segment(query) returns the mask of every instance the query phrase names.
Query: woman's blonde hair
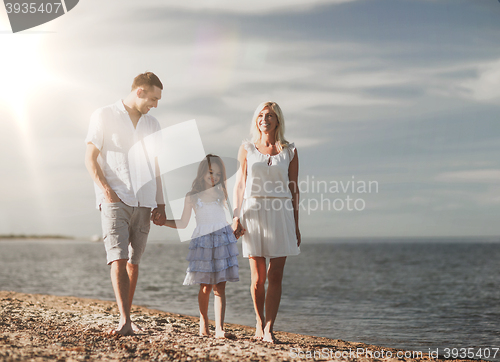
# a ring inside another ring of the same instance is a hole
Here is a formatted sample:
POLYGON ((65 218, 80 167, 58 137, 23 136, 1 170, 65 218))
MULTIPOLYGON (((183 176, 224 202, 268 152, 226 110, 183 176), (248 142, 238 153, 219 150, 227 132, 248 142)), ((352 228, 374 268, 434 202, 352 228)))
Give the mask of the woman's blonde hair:
POLYGON ((193 181, 191 190, 188 194, 191 196, 198 194, 206 190, 206 186, 204 178, 207 173, 212 167, 213 164, 217 164, 220 168, 221 172, 221 177, 219 181, 215 186, 220 185, 224 196, 223 204, 226 205, 228 198, 228 193, 226 187, 226 172, 224 163, 220 157, 212 154, 208 154, 200 163, 195 180, 193 181))
POLYGON ((259 115, 264 108, 268 107, 276 114, 278 125, 275 131, 276 143, 277 149, 280 153, 283 148, 288 146, 289 142, 284 138, 285 128, 285 123, 283 114, 281 109, 276 102, 267 101, 262 103, 258 105, 253 115, 251 127, 250 131, 251 135, 251 140, 254 144, 261 139, 261 132, 258 126, 257 121, 259 115))

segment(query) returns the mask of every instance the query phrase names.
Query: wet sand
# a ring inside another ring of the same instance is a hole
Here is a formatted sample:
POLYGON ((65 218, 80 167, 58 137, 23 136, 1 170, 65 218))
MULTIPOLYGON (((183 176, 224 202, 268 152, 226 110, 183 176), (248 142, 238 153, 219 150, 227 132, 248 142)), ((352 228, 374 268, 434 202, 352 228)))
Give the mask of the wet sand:
POLYGON ((124 337, 111 335, 106 332, 116 327, 119 315, 114 302, 78 298, 28 294, 0 291, 0 361, 124 361, 320 361, 435 361, 439 360, 425 355, 413 359, 410 352, 398 350, 359 343, 353 343, 339 340, 281 332, 274 333, 279 343, 274 345, 253 340, 254 328, 233 324, 225 324, 225 330, 235 335, 236 339, 219 340, 212 337, 198 337, 198 318, 154 310, 139 306, 132 306, 133 321, 146 330, 133 336, 124 337))

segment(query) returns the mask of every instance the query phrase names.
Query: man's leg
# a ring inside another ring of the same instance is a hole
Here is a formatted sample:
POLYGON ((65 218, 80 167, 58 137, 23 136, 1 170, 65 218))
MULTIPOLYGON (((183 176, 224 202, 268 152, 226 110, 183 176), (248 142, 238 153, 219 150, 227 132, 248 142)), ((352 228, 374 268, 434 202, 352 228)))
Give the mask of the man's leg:
POLYGON ((139 265, 133 264, 127 262, 127 272, 130 284, 129 289, 129 311, 130 311, 132 304, 136 287, 139 273, 139 265))
POLYGON ((128 259, 120 259, 111 263, 111 278, 116 300, 120 314, 120 320, 118 328, 111 333, 117 333, 123 335, 130 335, 134 333, 132 327, 130 315, 131 303, 130 295, 133 297, 133 291, 131 294, 131 281, 127 269, 128 259))
MULTIPOLYGON (((131 309, 135 292, 136 287, 139 273, 139 265, 137 264, 132 264, 128 262, 127 265, 127 269, 128 277, 130 282, 129 297, 129 314, 131 311, 131 309)), ((132 328, 134 332, 139 332, 144 331, 144 329, 140 327, 133 322, 132 323, 132 328)))
MULTIPOLYGON (((126 267, 130 285, 128 298, 129 302, 129 306, 128 310, 130 315, 130 313, 138 280, 139 270, 139 263, 146 247, 148 234, 149 234, 150 227, 151 209, 143 207, 133 208, 132 216, 129 225, 129 247, 128 251, 129 255, 129 259, 126 267)), ((131 325, 134 332, 144 331, 132 321, 131 325)))
MULTIPOLYGON (((129 256, 129 223, 134 209, 120 202, 117 203, 105 204, 101 204, 101 215, 104 239, 104 243, 106 250, 108 263, 111 267, 110 274, 117 305, 120 312, 120 320, 118 328, 110 333, 126 335, 133 334, 130 317, 131 302, 130 298, 131 282, 127 268, 129 256)), ((134 283, 135 290, 136 279, 134 283)))

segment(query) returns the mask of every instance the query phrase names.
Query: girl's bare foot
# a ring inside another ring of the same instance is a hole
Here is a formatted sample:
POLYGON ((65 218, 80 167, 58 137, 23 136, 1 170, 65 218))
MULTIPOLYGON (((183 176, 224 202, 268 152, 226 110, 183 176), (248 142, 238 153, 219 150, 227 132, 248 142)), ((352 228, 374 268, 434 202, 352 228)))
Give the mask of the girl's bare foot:
POLYGON ((216 330, 215 337, 215 338, 220 339, 224 339, 226 338, 226 334, 224 330, 216 330))
POLYGON ((233 334, 229 332, 227 332, 222 329, 216 329, 215 334, 215 338, 220 339, 236 339, 236 335, 233 334))

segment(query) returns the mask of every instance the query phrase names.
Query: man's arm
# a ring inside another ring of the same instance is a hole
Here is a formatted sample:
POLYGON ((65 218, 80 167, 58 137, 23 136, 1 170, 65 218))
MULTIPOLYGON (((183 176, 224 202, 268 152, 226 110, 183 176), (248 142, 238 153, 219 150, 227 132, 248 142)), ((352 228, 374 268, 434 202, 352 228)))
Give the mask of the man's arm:
POLYGON ((87 143, 87 146, 85 158, 85 164, 88 171, 91 177, 96 184, 100 187, 104 194, 106 204, 107 203, 119 202, 121 201, 117 194, 112 189, 105 178, 102 170, 100 166, 97 161, 97 159, 100 153, 99 149, 92 143, 87 143))
POLYGON ((164 225, 166 221, 165 203, 164 198, 162 184, 161 179, 161 175, 158 160, 156 157, 155 160, 156 185, 157 188, 156 195, 157 206, 152 212, 151 219, 155 225, 164 225))

